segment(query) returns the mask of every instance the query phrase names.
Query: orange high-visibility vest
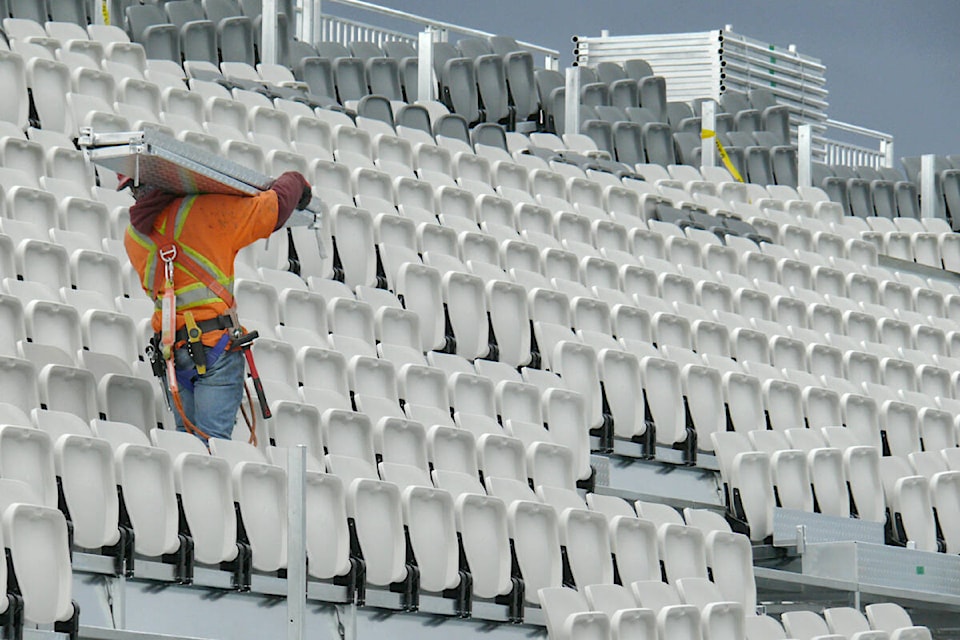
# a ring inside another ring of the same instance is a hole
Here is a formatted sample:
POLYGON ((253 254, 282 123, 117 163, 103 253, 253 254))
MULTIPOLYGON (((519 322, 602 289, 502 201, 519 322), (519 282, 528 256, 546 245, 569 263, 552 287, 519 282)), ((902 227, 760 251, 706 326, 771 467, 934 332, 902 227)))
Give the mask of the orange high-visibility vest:
MULTIPOLYGON (((234 277, 234 259, 243 247, 270 236, 277 222, 278 208, 276 191, 268 190, 255 196, 233 196, 214 194, 195 195, 175 199, 156 217, 153 234, 142 234, 130 224, 126 230, 124 244, 130 260, 140 277, 141 286, 156 305, 152 320, 153 330, 159 332, 161 327, 160 301, 155 295, 156 274, 162 275, 163 265, 159 255, 159 248, 151 237, 165 236, 168 218, 175 226, 173 236, 182 251, 189 255, 206 273, 207 277, 217 282, 232 294, 234 277)), ((181 265, 175 263, 174 286, 177 303, 177 331, 185 326, 184 312, 191 311, 197 323, 228 313, 229 306, 201 281, 181 265)), ((204 332, 202 342, 208 346, 215 346, 224 330, 204 332)))

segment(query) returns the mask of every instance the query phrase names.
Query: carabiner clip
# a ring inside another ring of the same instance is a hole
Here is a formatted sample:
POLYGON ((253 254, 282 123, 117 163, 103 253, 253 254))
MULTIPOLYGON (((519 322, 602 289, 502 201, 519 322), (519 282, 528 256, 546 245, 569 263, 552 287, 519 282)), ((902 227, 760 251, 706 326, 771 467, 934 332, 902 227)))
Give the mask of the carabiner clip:
POLYGON ((169 245, 159 250, 159 257, 164 263, 164 270, 166 280, 169 284, 173 282, 174 269, 173 265, 177 255, 177 249, 176 245, 169 245))

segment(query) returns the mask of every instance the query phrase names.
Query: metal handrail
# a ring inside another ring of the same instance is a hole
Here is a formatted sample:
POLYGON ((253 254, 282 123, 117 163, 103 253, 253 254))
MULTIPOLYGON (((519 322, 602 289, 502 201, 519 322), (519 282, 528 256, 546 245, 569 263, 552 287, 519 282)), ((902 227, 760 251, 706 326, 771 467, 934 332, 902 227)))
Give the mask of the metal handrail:
POLYGON ((742 46, 745 48, 768 55, 775 55, 784 59, 790 60, 810 68, 822 74, 826 71, 826 67, 818 60, 789 49, 776 48, 771 50, 769 45, 726 29, 722 33, 725 40, 742 46))
POLYGON ((831 119, 828 119, 826 122, 829 126, 839 130, 875 138, 879 140, 884 140, 893 141, 893 136, 891 134, 853 124, 831 119))
MULTIPOLYGON (((495 35, 487 32, 442 21, 431 19, 415 14, 379 5, 361 0, 324 0, 325 3, 334 3, 371 12, 377 14, 420 24, 424 27, 445 31, 453 31, 476 37, 486 38, 495 35)), ((539 53, 559 61, 559 51, 523 41, 517 41, 521 46, 534 52, 539 53)))
POLYGON ((894 139, 891 134, 849 123, 828 119, 825 124, 832 130, 851 134, 865 138, 867 142, 856 143, 825 138, 824 143, 824 148, 826 160, 829 164, 838 164, 850 166, 868 165, 877 168, 884 166, 893 166, 894 160, 894 139))
POLYGON ((417 37, 398 31, 384 28, 349 19, 325 15, 321 19, 321 29, 320 38, 324 40, 343 41, 345 45, 352 40, 369 40, 381 46, 384 41, 394 40, 407 42, 416 47, 417 37), (342 39, 340 34, 346 34, 342 39), (367 36, 375 36, 371 39, 367 36))
POLYGON ((832 165, 840 165, 853 167, 866 166, 877 168, 885 166, 885 156, 876 150, 862 147, 855 145, 839 144, 829 140, 825 146, 824 154, 826 163, 832 165))

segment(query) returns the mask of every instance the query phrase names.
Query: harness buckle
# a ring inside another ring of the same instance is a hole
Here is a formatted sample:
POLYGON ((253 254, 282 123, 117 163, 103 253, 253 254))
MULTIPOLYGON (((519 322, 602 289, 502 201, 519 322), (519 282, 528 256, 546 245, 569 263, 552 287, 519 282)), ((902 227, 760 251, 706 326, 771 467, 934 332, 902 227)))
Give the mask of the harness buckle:
POLYGON ((176 259, 177 251, 176 245, 171 244, 164 247, 160 249, 159 254, 161 259, 165 262, 171 262, 176 259))
POLYGON ((165 277, 167 282, 173 282, 173 276, 174 262, 177 256, 177 248, 175 244, 171 244, 159 249, 159 257, 164 263, 165 277))

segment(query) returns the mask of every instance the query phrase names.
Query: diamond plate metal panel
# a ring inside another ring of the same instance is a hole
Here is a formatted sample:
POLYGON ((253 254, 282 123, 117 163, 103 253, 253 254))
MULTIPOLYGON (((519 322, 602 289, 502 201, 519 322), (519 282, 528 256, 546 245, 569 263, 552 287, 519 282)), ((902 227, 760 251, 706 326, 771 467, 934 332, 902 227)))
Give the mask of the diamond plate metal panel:
POLYGON ((205 150, 173 138, 159 131, 149 129, 144 132, 143 141, 149 151, 154 150, 168 153, 170 158, 178 158, 185 164, 193 164, 207 169, 212 173, 228 176, 233 180, 244 183, 261 191, 269 188, 272 183, 272 178, 215 154, 210 154, 205 150))
POLYGON ((141 152, 132 147, 113 146, 89 150, 89 156, 94 163, 105 167, 113 171, 130 177, 140 184, 152 185, 178 195, 185 195, 201 193, 216 193, 230 195, 255 195, 262 190, 210 169, 168 154, 158 149, 141 152))
MULTIPOLYGON (((92 162, 135 179, 138 183, 152 185, 178 195, 187 195, 201 193, 217 193, 231 195, 254 195, 269 188, 274 180, 270 177, 152 129, 141 132, 115 133, 98 135, 94 132, 85 131, 80 140, 81 146, 92 162)), ((305 209, 311 212, 323 213, 322 204, 315 199, 305 209)), ((294 224, 310 224, 303 220, 294 224)))
POLYGON ((596 470, 595 483, 598 486, 610 486, 610 459, 604 456, 592 455, 590 458, 590 464, 596 470))
POLYGON ((851 518, 843 518, 796 510, 776 508, 774 512, 774 520, 773 545, 778 546, 791 546, 797 544, 797 527, 802 525, 806 528, 805 539, 807 544, 849 541, 858 541, 883 545, 884 539, 883 524, 851 518))
POLYGON ((155 130, 148 129, 141 132, 102 134, 90 131, 81 136, 81 144, 93 162, 133 178, 139 183, 156 186, 170 192, 182 195, 198 193, 224 193, 230 195, 252 195, 269 188, 272 179, 255 171, 155 130))

